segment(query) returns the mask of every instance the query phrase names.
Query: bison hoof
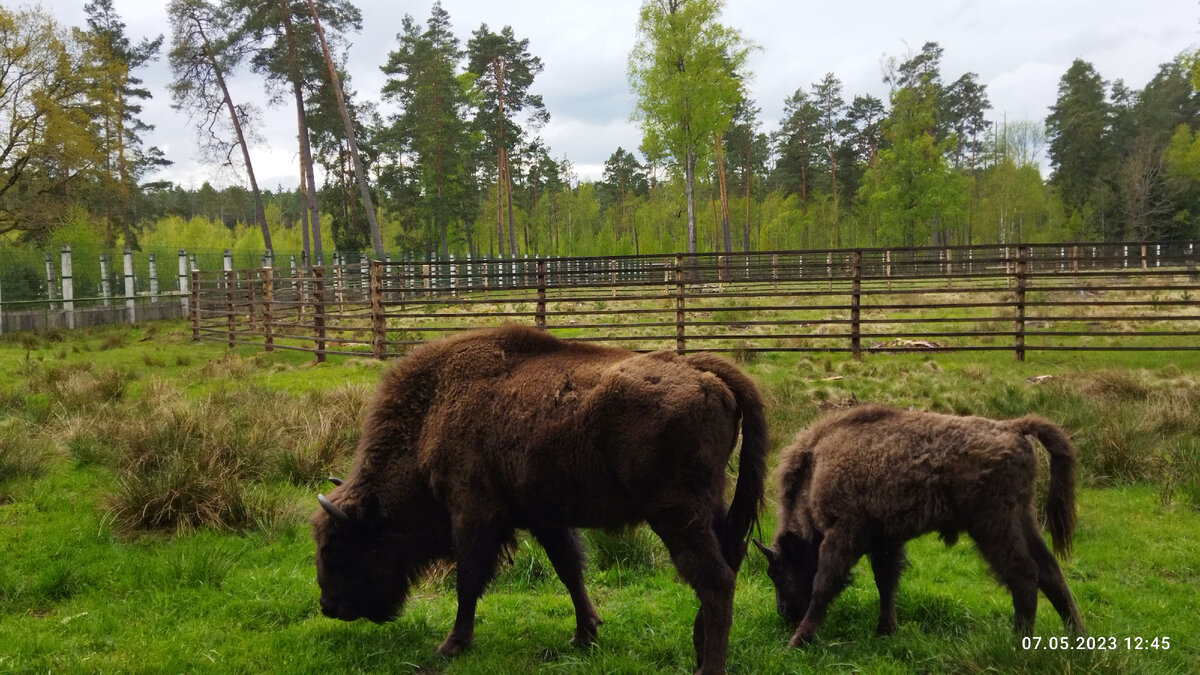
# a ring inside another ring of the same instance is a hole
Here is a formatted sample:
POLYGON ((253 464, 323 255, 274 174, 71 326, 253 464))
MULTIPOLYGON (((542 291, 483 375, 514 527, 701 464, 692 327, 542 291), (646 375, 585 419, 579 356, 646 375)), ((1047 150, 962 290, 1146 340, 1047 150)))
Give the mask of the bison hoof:
POLYGON ((471 643, 470 639, 463 640, 451 635, 437 648, 437 654, 443 657, 448 658, 454 657, 466 649, 471 643))
POLYGON ((596 638, 598 633, 598 626, 603 623, 598 617, 594 617, 585 625, 578 626, 570 643, 573 647, 582 648, 591 645, 596 638))
POLYGON ((894 634, 897 629, 896 623, 892 622, 885 623, 881 622, 877 624, 876 635, 881 636, 888 636, 894 634))
POLYGON ((791 648, 803 648, 811 644, 816 634, 814 633, 797 630, 790 639, 788 645, 791 648))

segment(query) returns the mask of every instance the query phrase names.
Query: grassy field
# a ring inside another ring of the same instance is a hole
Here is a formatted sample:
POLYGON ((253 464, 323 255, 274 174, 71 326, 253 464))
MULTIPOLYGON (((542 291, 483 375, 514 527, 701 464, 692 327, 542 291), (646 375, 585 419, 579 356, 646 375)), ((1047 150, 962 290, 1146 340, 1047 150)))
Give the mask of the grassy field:
MULTIPOLYGON (((322 475, 346 471, 357 430, 355 416, 384 366, 372 361, 334 358, 315 366, 308 355, 194 343, 181 323, 5 338, 0 341, 0 572, 0 671, 206 671, 687 672, 693 666, 690 633, 696 599, 675 577, 661 544, 642 529, 625 534, 588 533, 588 585, 604 622, 597 645, 581 651, 567 645, 574 624, 570 603, 540 549, 523 540, 480 604, 475 646, 451 662, 432 653, 454 619, 453 577, 443 568, 424 581, 398 621, 383 626, 338 622, 320 616, 307 522, 322 475)), ((851 587, 835 602, 815 644, 801 652, 783 648, 792 629, 778 617, 761 557, 751 557, 739 580, 730 658, 730 671, 744 673, 856 670, 875 672, 1196 672, 1200 660, 1200 354, 1033 354, 1025 365, 1001 354, 874 355, 859 363, 836 356, 765 355, 743 364, 764 388, 776 450, 823 409, 874 400, 940 411, 1006 416, 1037 412, 1067 426, 1080 450, 1082 482, 1075 556, 1062 566, 1092 636, 1117 637, 1116 650, 1026 650, 1010 635, 1011 607, 1007 593, 993 582, 967 540, 950 550, 930 536, 913 542, 898 598, 899 632, 885 639, 873 636, 877 596, 865 562, 851 587), (1154 637, 1169 637, 1169 648, 1146 649, 1154 637)), ((1044 639, 1064 633, 1056 615, 1043 598, 1035 632, 1044 639)), ((773 502, 764 514, 764 536, 770 536, 773 502)))

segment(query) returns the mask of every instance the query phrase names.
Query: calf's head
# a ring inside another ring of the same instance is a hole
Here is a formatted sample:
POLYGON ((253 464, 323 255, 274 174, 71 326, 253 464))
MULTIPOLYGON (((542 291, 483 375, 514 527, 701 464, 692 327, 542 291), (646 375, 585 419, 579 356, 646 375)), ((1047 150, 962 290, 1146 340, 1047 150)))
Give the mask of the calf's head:
POLYGON ((321 589, 320 608, 326 616, 350 621, 361 617, 377 623, 389 621, 398 615, 407 597, 414 567, 411 553, 404 550, 404 536, 382 515, 378 498, 374 494, 368 493, 362 496, 333 494, 328 498, 319 494, 320 508, 311 519, 316 547, 317 580, 321 589))
POLYGON ((807 611, 812 592, 813 582, 817 569, 820 541, 819 534, 812 541, 784 529, 776 535, 771 547, 767 547, 756 540, 755 544, 768 560, 767 572, 775 587, 777 611, 786 620, 793 623, 799 621, 807 611))

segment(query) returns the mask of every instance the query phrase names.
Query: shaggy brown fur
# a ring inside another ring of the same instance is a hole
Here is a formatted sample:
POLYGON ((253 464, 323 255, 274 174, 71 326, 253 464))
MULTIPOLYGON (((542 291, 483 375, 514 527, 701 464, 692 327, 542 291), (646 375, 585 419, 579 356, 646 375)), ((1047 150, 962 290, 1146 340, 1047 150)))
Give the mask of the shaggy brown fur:
POLYGON ((472 641, 476 601, 493 574, 498 554, 516 528, 527 529, 541 544, 570 593, 576 612, 575 643, 589 643, 599 621, 582 583, 583 559, 573 527, 620 527, 644 521, 663 539, 680 574, 695 590, 701 602, 693 632, 697 659, 703 672, 724 671, 736 572, 745 554, 747 537, 761 502, 765 472, 766 431, 760 396, 751 380, 726 361, 708 354, 681 356, 668 352, 645 354, 559 340, 537 329, 508 326, 462 334, 420 347, 387 372, 367 412, 352 474, 328 496, 345 521, 321 509, 312 518, 323 612, 336 618, 387 621, 401 610, 410 585, 438 558, 453 558, 457 564, 458 611, 454 627, 438 651, 452 656, 472 641), (724 502, 726 464, 736 444, 740 419, 742 438, 738 481, 728 511, 724 502))
POLYGON ((951 546, 963 530, 973 538, 980 552, 1012 594, 1015 631, 1028 634, 1033 625, 1039 587, 1050 600, 1069 630, 1083 632, 1082 621, 1055 559, 1041 538, 1032 506, 1036 462, 1027 435, 1035 436, 1049 452, 1051 471, 1047 513, 1055 551, 1069 554, 1074 522, 1074 451, 1062 429, 1036 415, 1005 421, 900 410, 877 405, 864 405, 824 416, 807 429, 784 451, 779 472, 780 500, 776 534, 771 548, 761 547, 768 558, 768 572, 776 586, 778 611, 791 622, 802 619, 790 643, 794 647, 810 642, 823 619, 828 605, 841 591, 856 560, 868 554, 880 596, 878 634, 890 634, 896 629, 895 590, 905 564, 904 542, 924 533, 937 532, 951 546))

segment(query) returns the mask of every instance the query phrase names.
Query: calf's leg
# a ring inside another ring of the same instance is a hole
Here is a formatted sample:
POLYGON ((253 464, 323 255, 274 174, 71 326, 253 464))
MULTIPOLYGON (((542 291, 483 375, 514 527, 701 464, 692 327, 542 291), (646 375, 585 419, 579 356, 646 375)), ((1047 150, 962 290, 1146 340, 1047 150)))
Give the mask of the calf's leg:
POLYGON ((1035 520, 1031 513, 1025 520, 1025 535, 1028 548, 1038 567, 1038 586, 1050 601, 1061 618, 1066 629, 1076 635, 1082 635, 1086 633, 1079 611, 1067 587, 1062 573, 1053 555, 1042 538, 1035 520))
POLYGON ((543 547, 558 576, 566 587, 573 603, 576 617, 576 628, 571 643, 576 646, 586 646, 594 640, 597 634, 597 627, 601 622, 586 591, 583 578, 584 556, 577 533, 571 528, 534 529, 531 534, 543 547))
POLYGON ((987 525, 971 527, 968 531, 979 551, 1011 593, 1014 611, 1013 630, 1017 635, 1031 635, 1036 615, 1039 568, 1029 550, 1027 539, 1021 525, 1021 517, 1014 514, 1013 517, 990 520, 987 525))
POLYGON ((457 564, 456 585, 458 606, 454 625, 450 633, 437 650, 440 655, 448 657, 456 655, 470 645, 473 639, 475 612, 478 599, 495 572, 496 562, 502 544, 512 536, 512 529, 487 520, 456 520, 453 525, 453 538, 457 564))
POLYGON ((814 580, 810 602, 806 613, 789 642, 789 647, 801 647, 811 642, 824 619, 829 603, 841 592, 848 580, 850 571, 864 550, 859 528, 839 524, 826 532, 820 546, 817 571, 814 580))
POLYGON ((882 541, 872 544, 868 554, 879 596, 879 615, 876 631, 877 635, 890 635, 895 632, 897 625, 895 605, 895 597, 899 579, 906 564, 904 546, 903 542, 882 541))
POLYGON ((697 673, 724 673, 728 651, 728 640, 731 625, 735 575, 724 559, 715 532, 706 518, 672 519, 650 519, 650 526, 663 541, 679 574, 695 591, 700 603, 694 624, 693 641, 696 649, 697 673))

